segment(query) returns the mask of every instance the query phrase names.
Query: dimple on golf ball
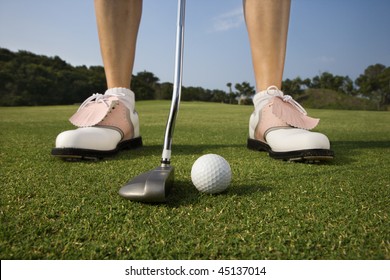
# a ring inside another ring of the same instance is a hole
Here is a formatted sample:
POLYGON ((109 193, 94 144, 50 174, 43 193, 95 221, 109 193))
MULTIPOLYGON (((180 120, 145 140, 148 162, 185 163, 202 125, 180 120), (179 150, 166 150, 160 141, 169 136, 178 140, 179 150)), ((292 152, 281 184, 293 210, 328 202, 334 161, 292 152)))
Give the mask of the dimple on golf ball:
POLYGON ((192 167, 191 174, 191 178, 194 185, 199 191, 210 194, 214 194, 222 192, 227 189, 231 181, 231 169, 229 163, 222 157, 218 155, 214 154, 207 154, 198 158, 194 163, 192 167))

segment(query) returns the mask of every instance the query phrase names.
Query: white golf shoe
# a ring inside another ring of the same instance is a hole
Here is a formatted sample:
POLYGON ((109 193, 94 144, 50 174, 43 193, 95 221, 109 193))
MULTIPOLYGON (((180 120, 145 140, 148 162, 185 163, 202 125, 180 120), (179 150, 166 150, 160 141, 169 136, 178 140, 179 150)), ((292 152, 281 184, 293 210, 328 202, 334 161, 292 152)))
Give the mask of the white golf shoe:
POLYGON ((98 159, 115 155, 119 150, 136 148, 142 146, 142 140, 139 130, 139 120, 138 115, 134 108, 135 104, 134 94, 131 90, 124 88, 111 88, 103 94, 95 94, 85 100, 78 110, 69 120, 73 124, 78 128, 73 130, 65 131, 59 134, 56 139, 56 147, 52 149, 52 155, 67 159, 98 159))
POLYGON ((334 152, 330 150, 330 143, 328 138, 324 134, 308 131, 314 128, 318 124, 319 120, 307 116, 305 109, 289 96, 284 94, 277 88, 273 86, 266 90, 256 94, 253 99, 255 110, 250 118, 249 125, 249 137, 247 143, 249 149, 268 152, 272 158, 291 161, 310 161, 314 162, 324 160, 329 160, 334 158, 334 152))

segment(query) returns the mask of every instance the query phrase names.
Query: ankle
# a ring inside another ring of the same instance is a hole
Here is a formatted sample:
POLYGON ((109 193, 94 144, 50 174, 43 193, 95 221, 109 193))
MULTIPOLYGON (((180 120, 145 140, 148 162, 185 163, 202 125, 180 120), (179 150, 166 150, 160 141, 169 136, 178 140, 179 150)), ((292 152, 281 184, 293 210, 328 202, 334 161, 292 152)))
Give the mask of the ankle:
POLYGON ((114 87, 106 90, 105 95, 112 96, 116 96, 129 110, 133 110, 135 106, 135 96, 134 92, 127 88, 119 87, 114 87))
POLYGON ((283 96, 283 92, 279 90, 276 86, 271 86, 266 89, 261 91, 257 92, 253 98, 253 103, 256 111, 260 111, 269 101, 272 97, 279 96, 283 96))

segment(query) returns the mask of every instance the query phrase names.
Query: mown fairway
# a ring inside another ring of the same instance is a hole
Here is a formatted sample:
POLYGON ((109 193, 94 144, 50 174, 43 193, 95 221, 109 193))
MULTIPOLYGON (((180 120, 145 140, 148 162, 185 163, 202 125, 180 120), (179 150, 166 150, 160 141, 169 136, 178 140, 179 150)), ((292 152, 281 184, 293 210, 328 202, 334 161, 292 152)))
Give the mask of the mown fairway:
POLYGON ((120 187, 133 177, 156 167, 160 161, 164 131, 170 103, 166 101, 137 102, 141 123, 141 130, 145 145, 142 149, 122 152, 117 157, 97 162, 65 162, 50 156, 56 135, 63 130, 73 128, 67 120, 75 110, 77 106, 0 108, 0 162, 1 166, 0 243, 0 259, 390 259, 389 197, 390 191, 390 112, 309 110, 310 116, 322 118, 317 130, 329 135, 337 159, 325 164, 291 163, 273 160, 267 154, 247 150, 245 146, 248 133, 248 120, 253 107, 210 103, 182 103, 175 130, 172 163, 176 169, 176 183, 167 204, 151 205, 131 202, 123 199, 117 194, 120 187), (217 153, 229 161, 233 174, 232 184, 226 193, 214 196, 201 194, 191 185, 190 172, 193 162, 204 153, 217 153))

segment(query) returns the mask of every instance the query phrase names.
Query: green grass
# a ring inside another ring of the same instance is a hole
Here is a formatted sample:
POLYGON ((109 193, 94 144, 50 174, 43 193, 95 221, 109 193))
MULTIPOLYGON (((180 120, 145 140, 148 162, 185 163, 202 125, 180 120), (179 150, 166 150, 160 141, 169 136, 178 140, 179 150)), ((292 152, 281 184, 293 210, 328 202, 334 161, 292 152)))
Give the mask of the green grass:
POLYGON ((269 158, 267 154, 246 150, 247 124, 252 107, 205 103, 182 103, 175 130, 172 162, 176 169, 176 182, 168 204, 150 205, 127 201, 117 194, 120 187, 130 179, 159 165, 166 120, 170 102, 137 102, 145 148, 123 152, 116 157, 98 162, 64 162, 49 155, 56 136, 62 130, 73 128, 66 120, 76 110, 75 106, 10 108, 0 108, 1 205, 0 206, 0 259, 390 259, 389 199, 390 195, 390 112, 309 110, 310 115, 323 119, 317 130, 325 133, 331 139, 336 158, 333 162, 315 165, 277 161, 269 158), (191 166, 198 157, 206 153, 216 153, 226 158, 231 165, 233 177, 231 186, 226 193, 214 196, 199 193, 192 185, 190 177, 191 166))

